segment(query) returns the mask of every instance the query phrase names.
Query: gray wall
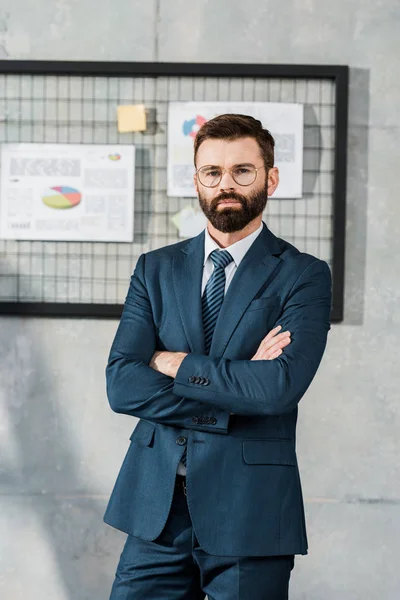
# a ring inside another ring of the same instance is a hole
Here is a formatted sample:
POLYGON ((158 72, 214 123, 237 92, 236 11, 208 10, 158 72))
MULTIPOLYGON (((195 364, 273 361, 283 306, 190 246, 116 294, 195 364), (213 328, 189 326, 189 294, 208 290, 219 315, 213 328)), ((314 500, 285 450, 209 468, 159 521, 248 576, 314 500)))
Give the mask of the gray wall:
MULTIPOLYGON (((306 501, 310 549, 310 556, 298 558, 291 585, 293 600, 393 600, 398 594, 397 564, 400 554, 399 374, 397 344, 400 334, 399 288, 400 280, 400 205, 398 197, 400 130, 400 80, 397 74, 400 51, 400 5, 398 0, 335 0, 295 0, 259 2, 156 0, 117 3, 106 0, 37 0, 2 0, 0 12, 0 57, 14 59, 52 59, 350 64, 351 70, 346 287, 346 316, 343 324, 333 326, 326 355, 315 382, 301 404, 298 448, 306 501)), ((135 421, 112 413, 107 405, 104 388, 104 366, 117 323, 112 321, 34 319, 0 318, 0 419, 2 452, 0 594, 10 600, 48 598, 54 600, 106 600, 124 536, 102 524, 102 514, 135 421)))

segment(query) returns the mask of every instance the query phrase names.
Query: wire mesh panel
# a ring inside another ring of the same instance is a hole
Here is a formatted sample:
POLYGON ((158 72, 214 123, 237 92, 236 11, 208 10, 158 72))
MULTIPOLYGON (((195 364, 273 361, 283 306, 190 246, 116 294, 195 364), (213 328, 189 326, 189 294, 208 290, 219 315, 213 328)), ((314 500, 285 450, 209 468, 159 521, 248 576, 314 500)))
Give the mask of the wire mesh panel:
MULTIPOLYGON (((303 196, 299 199, 269 199, 263 218, 271 230, 300 249, 327 261, 334 274, 334 292, 333 321, 342 318, 343 291, 345 140, 347 116, 338 110, 338 99, 342 99, 342 112, 346 110, 347 88, 339 95, 337 74, 346 67, 327 68, 327 77, 318 67, 302 76, 298 68, 291 77, 289 65, 268 75, 268 67, 260 66, 258 76, 246 76, 246 65, 241 65, 242 75, 207 74, 207 64, 179 75, 179 64, 164 74, 161 64, 157 73, 143 67, 133 74, 127 73, 84 74, 73 74, 60 63, 60 73, 53 65, 48 74, 42 62, 41 74, 29 71, 33 63, 24 63, 24 68, 0 74, 0 143, 134 144, 136 150, 134 241, 130 243, 31 241, 0 240, 0 313, 70 315, 119 316, 126 295, 130 277, 140 254, 180 240, 171 216, 189 204, 197 206, 197 199, 182 197, 167 197, 167 115, 169 101, 226 101, 291 102, 304 104, 303 196), (116 119, 117 105, 144 104, 147 111, 147 130, 141 133, 118 133, 116 119)), ((7 72, 12 68, 7 60, 7 72)))

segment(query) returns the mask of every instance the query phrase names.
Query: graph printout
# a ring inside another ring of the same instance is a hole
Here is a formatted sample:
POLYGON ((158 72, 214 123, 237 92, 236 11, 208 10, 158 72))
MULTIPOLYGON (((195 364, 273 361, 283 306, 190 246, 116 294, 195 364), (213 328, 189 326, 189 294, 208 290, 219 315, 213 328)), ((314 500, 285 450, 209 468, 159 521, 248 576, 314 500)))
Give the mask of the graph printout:
POLYGON ((275 164, 280 170, 280 183, 274 194, 274 198, 302 198, 303 150, 303 105, 295 103, 247 102, 171 102, 169 106, 168 121, 168 196, 181 196, 192 197, 196 196, 193 180, 194 169, 193 160, 193 142, 197 132, 203 123, 218 115, 235 113, 249 115, 261 121, 264 127, 271 132, 275 140, 275 164))
POLYGON ((2 144, 0 155, 0 233, 1 239, 26 240, 88 241, 132 242, 134 222, 134 182, 135 150, 133 146, 116 145, 38 144, 2 144))

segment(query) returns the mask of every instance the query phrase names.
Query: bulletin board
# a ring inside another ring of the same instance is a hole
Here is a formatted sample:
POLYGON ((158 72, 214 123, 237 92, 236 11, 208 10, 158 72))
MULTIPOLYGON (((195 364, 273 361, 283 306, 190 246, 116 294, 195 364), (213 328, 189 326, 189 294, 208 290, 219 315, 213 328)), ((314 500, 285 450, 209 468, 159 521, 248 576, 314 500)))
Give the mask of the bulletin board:
POLYGON ((40 316, 118 318, 121 314, 131 275, 141 253, 181 241, 170 217, 189 204, 197 205, 197 198, 167 197, 167 118, 169 101, 212 102, 216 101, 301 103, 304 107, 303 188, 302 198, 270 198, 263 218, 273 233, 305 251, 327 261, 333 274, 332 323, 343 320, 348 96, 348 66, 232 64, 59 62, 47 61, 8 61, 0 61, 0 144, 17 143, 68 144, 126 144, 135 146, 134 238, 132 243, 76 241, 53 241, 0 239, 0 314, 40 316), (145 131, 119 134, 117 127, 117 106, 142 104, 146 107, 147 127, 145 131))

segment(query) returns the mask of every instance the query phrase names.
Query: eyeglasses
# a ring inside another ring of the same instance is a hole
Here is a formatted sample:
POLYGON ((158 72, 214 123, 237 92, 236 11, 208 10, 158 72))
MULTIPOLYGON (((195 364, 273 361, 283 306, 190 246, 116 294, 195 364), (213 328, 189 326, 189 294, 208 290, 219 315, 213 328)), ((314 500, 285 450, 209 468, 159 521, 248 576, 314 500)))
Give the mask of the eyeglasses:
POLYGON ((227 169, 211 165, 206 165, 200 168, 195 172, 201 184, 206 187, 212 188, 218 186, 222 179, 224 173, 229 172, 234 181, 241 186, 249 186, 256 180, 258 172, 260 169, 264 168, 265 164, 257 168, 251 164, 239 164, 241 165, 236 165, 230 169, 227 169))

